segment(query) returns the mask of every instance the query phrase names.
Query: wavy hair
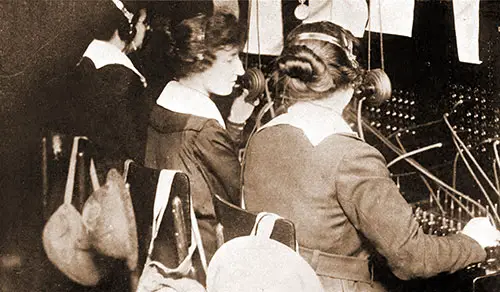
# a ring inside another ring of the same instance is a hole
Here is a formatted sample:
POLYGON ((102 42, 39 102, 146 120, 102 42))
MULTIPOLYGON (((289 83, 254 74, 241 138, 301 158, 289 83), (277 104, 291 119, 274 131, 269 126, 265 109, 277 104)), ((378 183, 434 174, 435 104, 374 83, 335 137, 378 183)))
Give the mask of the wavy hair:
POLYGON ((309 23, 300 25, 290 32, 285 42, 285 46, 282 53, 275 61, 275 68, 272 75, 275 86, 283 95, 284 101, 288 106, 299 100, 312 100, 324 98, 336 90, 351 85, 360 84, 364 71, 355 59, 355 50, 359 44, 358 40, 348 31, 330 22, 323 21, 321 22, 309 23))
POLYGON ((242 31, 237 19, 233 14, 222 11, 210 16, 201 14, 183 21, 174 28, 171 34, 172 41, 170 54, 175 64, 174 69, 176 78, 180 78, 188 76, 195 73, 200 73, 211 67, 216 57, 215 53, 220 50, 227 50, 235 48, 241 49, 243 44, 242 31))

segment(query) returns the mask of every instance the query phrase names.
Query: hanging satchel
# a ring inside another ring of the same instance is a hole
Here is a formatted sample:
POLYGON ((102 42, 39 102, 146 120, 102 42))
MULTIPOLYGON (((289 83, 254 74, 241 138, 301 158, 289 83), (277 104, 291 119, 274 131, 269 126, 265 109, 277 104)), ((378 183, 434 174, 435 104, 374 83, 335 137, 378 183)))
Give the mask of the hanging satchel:
POLYGON ((136 268, 138 259, 138 242, 135 216, 129 189, 123 178, 116 169, 110 169, 107 175, 106 183, 98 189, 93 192, 87 200, 83 208, 82 214, 83 222, 88 229, 90 245, 100 254, 117 259, 126 260, 129 270, 133 272, 136 268))
MULTIPOLYGON (((101 277, 99 270, 94 261, 94 256, 85 226, 82 222, 81 215, 75 207, 71 204, 75 179, 78 144, 80 139, 85 139, 87 138, 78 136, 73 139, 72 151, 71 153, 63 203, 51 216, 45 225, 42 236, 43 246, 49 260, 62 272, 72 280, 80 284, 87 286, 92 286, 97 284, 101 277)), ((98 188, 99 184, 95 170, 94 162, 91 160, 90 174, 92 183, 94 190, 98 188)))
POLYGON ((236 237, 224 243, 215 253, 208 267, 207 278, 207 291, 237 291, 244 292, 257 291, 324 292, 322 285, 314 270, 298 253, 289 247, 277 241, 270 238, 276 219, 280 218, 277 214, 263 212, 258 214, 252 230, 248 236, 236 237))
POLYGON ((156 237, 157 238, 161 223, 168 204, 171 189, 174 176, 177 171, 169 170, 161 170, 155 198, 153 214, 152 234, 146 262, 138 283, 137 292, 168 291, 190 291, 192 292, 205 291, 204 287, 197 281, 189 278, 189 274, 192 267, 192 257, 196 250, 200 253, 203 268, 206 272, 206 267, 205 256, 197 223, 192 204, 190 204, 191 228, 191 244, 188 249, 187 255, 177 267, 173 269, 167 267, 159 261, 155 261, 152 257, 156 237))

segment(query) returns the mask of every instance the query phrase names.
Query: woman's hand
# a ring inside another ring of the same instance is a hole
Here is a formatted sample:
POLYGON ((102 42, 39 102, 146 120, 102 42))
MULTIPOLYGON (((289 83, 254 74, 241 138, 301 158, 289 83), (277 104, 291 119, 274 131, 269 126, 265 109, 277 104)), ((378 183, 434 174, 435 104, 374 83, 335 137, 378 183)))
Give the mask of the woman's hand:
POLYGON ((244 124, 251 115, 254 109, 259 103, 259 99, 252 103, 245 102, 245 99, 248 94, 249 93, 247 89, 243 89, 243 93, 234 100, 231 109, 228 119, 231 122, 237 124, 244 124))
POLYGON ((483 248, 491 246, 495 246, 499 244, 500 238, 500 233, 487 217, 478 217, 470 220, 465 226, 461 232, 477 241, 483 248))

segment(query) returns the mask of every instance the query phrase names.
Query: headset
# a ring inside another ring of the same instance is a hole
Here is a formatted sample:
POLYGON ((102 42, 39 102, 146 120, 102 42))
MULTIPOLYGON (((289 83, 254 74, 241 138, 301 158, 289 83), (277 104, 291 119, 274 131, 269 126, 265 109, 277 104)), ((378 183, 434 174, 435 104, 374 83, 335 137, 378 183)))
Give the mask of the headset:
POLYGON ((381 69, 372 69, 366 71, 361 84, 356 88, 354 93, 354 97, 359 99, 366 98, 365 103, 369 106, 380 106, 383 102, 387 100, 391 97, 392 91, 391 81, 385 71, 381 69))
POLYGON ((257 68, 248 68, 243 76, 239 77, 237 83, 241 87, 248 90, 248 94, 244 101, 251 103, 262 97, 266 87, 266 79, 263 72, 257 68))
POLYGON ((119 34, 122 39, 128 43, 132 41, 135 36, 136 32, 136 30, 134 22, 134 14, 127 10, 125 6, 122 1, 118 0, 111 0, 115 5, 123 14, 127 20, 127 23, 120 22, 118 29, 119 34))
MULTIPOLYGON (((378 106, 386 100, 390 98, 392 90, 390 79, 383 69, 373 69, 365 71, 361 84, 357 86, 354 93, 354 97, 359 99, 366 98, 366 101, 369 105, 378 106)), ((298 35, 297 40, 318 40, 330 43, 344 50, 348 58, 354 67, 358 67, 359 65, 356 60, 356 57, 353 52, 353 45, 351 42, 347 42, 345 39, 341 40, 337 38, 327 34, 315 32, 306 32, 298 35)))

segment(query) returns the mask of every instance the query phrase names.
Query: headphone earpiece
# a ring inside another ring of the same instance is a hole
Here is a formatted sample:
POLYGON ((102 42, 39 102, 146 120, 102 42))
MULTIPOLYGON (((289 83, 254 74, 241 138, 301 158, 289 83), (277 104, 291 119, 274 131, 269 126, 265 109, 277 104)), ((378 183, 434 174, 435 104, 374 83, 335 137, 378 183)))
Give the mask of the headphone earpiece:
POLYGON ((132 23, 134 22, 129 22, 123 21, 118 29, 119 35, 121 39, 127 43, 131 42, 134 38, 136 33, 136 29, 134 24, 132 23))
POLYGON ((134 24, 132 23, 134 22, 130 22, 129 25, 129 31, 128 36, 129 34, 129 39, 126 41, 132 41, 135 36, 136 32, 136 28, 134 24))
POLYGON ((127 20, 127 26, 125 27, 120 27, 119 30, 119 34, 122 39, 127 42, 127 43, 132 41, 135 36, 136 32, 136 28, 134 23, 134 19, 138 16, 134 16, 134 14, 128 11, 124 5, 120 0, 112 0, 112 1, 118 9, 122 12, 124 16, 127 20))

